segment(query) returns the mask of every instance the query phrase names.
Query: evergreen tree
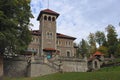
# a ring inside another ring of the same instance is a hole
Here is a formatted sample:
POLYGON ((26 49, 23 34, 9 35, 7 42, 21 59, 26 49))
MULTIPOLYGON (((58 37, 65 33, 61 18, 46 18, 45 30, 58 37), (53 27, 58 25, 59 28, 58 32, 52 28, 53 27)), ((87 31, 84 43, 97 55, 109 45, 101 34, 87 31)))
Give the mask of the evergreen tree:
POLYGON ((27 46, 31 40, 31 35, 29 34, 31 34, 29 30, 30 21, 31 20, 29 19, 33 17, 30 10, 30 0, 0 0, 0 54, 2 54, 6 51, 10 53, 10 52, 19 53, 21 51, 26 49, 27 47, 27 46))
POLYGON ((97 49, 96 46, 95 34, 94 33, 90 33, 88 38, 90 46, 90 54, 93 54, 96 50, 97 49))
POLYGON ((107 40, 108 46, 108 51, 109 55, 113 54, 114 56, 116 54, 117 50, 116 51, 118 44, 117 46, 118 43, 117 34, 115 30, 115 27, 111 25, 108 25, 106 29, 107 31, 107 38, 108 42, 107 40))
POLYGON ((116 56, 120 57, 120 39, 118 39, 117 50, 116 48, 117 52, 116 50, 116 56))
POLYGON ((82 41, 80 43, 80 52, 82 56, 83 57, 87 56, 89 52, 89 46, 87 42, 87 40, 86 42, 83 38, 82 41))

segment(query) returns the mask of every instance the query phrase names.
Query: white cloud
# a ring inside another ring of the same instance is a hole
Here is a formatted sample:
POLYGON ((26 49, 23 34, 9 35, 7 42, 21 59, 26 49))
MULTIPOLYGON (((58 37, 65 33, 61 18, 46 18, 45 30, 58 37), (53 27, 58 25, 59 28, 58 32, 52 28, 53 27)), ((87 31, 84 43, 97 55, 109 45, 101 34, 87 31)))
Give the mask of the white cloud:
MULTIPOLYGON (((58 18, 57 23, 57 32, 58 32, 73 36, 77 38, 76 42, 78 42, 83 38, 87 38, 90 32, 96 32, 97 30, 104 31, 106 26, 109 24, 111 24, 115 26, 118 33, 120 36, 120 26, 119 28, 118 24, 120 21, 120 11, 119 6, 120 8, 119 2, 120 4, 120 0, 49 0, 50 5, 49 7, 50 9, 55 11, 61 14, 60 15, 58 18)), ((40 11, 41 10, 47 8, 47 0, 32 0, 31 7, 33 14, 35 18, 30 21, 34 24, 34 27, 31 29, 39 29, 39 22, 36 21, 38 15, 40 11)))

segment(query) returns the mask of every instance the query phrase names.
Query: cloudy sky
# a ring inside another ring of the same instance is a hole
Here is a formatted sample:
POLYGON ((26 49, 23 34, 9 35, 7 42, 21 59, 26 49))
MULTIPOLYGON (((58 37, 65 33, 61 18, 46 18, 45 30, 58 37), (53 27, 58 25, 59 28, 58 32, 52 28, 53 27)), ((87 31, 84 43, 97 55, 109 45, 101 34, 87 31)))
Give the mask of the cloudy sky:
MULTIPOLYGON (((104 31, 108 24, 113 24, 116 29, 117 32, 120 36, 120 28, 119 24, 120 20, 120 0, 49 0, 49 9, 50 9, 59 13, 60 15, 57 20, 57 32, 72 36, 77 38, 76 40, 77 44, 82 38, 87 39, 89 33, 93 33, 99 30, 100 31, 104 31)), ((39 29, 39 22, 36 20, 38 15, 41 10, 48 8, 48 0, 32 0, 31 5, 31 10, 34 16, 34 19, 31 19, 31 23, 35 26, 32 27, 33 30, 35 30, 39 29)), ((120 37, 119 35, 118 37, 120 37)))

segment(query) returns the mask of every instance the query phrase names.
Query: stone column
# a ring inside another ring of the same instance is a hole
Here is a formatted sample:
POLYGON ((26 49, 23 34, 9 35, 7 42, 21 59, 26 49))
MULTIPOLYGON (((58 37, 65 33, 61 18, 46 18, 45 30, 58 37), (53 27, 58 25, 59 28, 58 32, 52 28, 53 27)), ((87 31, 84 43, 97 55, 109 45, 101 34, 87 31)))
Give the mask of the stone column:
POLYGON ((3 75, 3 58, 4 57, 0 56, 0 80, 1 80, 1 79, 3 75))
POLYGON ((35 57, 33 53, 31 57, 31 62, 35 62, 35 57))
POLYGON ((48 63, 47 56, 44 56, 43 62, 46 63, 48 63))

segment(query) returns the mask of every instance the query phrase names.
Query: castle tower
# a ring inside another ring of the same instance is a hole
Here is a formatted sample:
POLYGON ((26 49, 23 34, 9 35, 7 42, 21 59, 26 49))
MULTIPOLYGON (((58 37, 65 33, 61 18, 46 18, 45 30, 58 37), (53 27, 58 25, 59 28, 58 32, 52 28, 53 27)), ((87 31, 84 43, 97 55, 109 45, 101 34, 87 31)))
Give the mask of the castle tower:
POLYGON ((52 57, 52 55, 56 50, 56 20, 59 15, 58 13, 53 11, 49 9, 44 9, 46 10, 42 10, 39 15, 37 19, 40 23, 39 29, 41 33, 40 40, 40 54, 41 56, 46 55, 47 55, 48 58, 52 57))

